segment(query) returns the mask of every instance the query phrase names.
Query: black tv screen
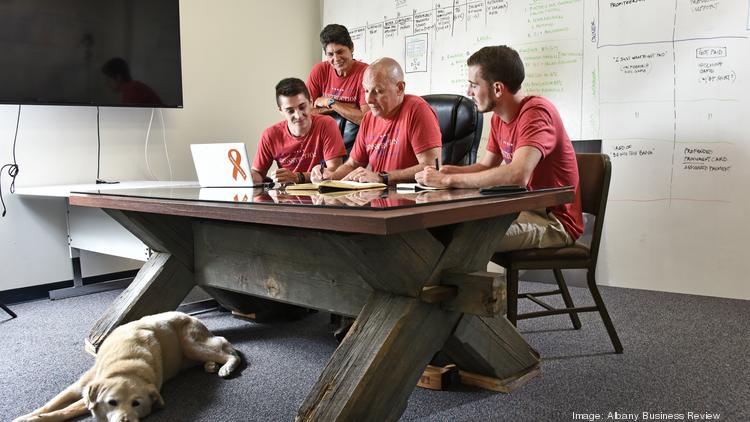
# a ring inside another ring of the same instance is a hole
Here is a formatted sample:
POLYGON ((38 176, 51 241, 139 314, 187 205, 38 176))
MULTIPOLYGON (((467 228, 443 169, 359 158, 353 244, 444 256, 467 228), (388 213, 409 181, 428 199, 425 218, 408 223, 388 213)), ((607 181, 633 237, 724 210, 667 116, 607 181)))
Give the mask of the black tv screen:
POLYGON ((11 104, 78 105, 150 107, 179 107, 183 106, 181 66, 179 15, 179 0, 1 0, 0 5, 0 103, 11 104))

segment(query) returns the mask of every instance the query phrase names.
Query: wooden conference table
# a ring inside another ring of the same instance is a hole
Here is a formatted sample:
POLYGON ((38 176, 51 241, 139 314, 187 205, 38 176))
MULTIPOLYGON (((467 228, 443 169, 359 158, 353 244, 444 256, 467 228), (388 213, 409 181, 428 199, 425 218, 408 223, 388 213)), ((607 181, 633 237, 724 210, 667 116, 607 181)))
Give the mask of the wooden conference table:
POLYGON ((572 201, 574 192, 569 188, 504 196, 482 196, 475 190, 451 190, 401 194, 393 190, 356 192, 343 195, 329 194, 293 195, 278 191, 177 187, 72 193, 71 205, 101 208, 155 251, 130 285, 113 303, 92 329, 86 343, 94 352, 114 327, 149 314, 174 310, 195 285, 201 286, 221 303, 225 292, 240 292, 267 299, 358 317, 298 411, 297 421, 390 421, 399 419, 422 372, 437 352, 457 364, 460 369, 500 379, 519 377, 537 368, 539 357, 505 318, 505 284, 502 277, 486 271, 486 266, 507 227, 519 211, 548 207, 572 201))

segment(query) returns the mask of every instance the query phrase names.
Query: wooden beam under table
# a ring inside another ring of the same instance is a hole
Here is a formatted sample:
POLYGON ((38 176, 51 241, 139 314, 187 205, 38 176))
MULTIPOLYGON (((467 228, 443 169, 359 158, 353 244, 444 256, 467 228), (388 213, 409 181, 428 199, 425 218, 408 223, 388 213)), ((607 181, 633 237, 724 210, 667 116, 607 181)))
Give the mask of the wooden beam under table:
POLYGON ((108 214, 152 249, 154 253, 139 271, 134 280, 109 307, 92 328, 86 342, 86 350, 94 355, 108 334, 120 325, 148 315, 176 309, 195 285, 193 273, 193 237, 189 219, 185 217, 169 216, 112 210, 105 210, 108 214))
POLYGON ((380 292, 374 292, 345 338, 332 357, 298 412, 296 421, 340 421, 381 422, 398 420, 405 408, 409 397, 428 362, 448 337, 461 314, 443 311, 438 304, 427 304, 417 299, 380 292))

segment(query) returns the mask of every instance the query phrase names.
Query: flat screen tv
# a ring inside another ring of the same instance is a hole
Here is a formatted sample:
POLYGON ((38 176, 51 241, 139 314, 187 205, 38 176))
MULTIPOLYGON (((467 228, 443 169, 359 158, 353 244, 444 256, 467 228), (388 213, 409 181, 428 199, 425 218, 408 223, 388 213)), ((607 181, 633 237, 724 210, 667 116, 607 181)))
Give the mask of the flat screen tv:
POLYGON ((179 0, 1 0, 0 5, 0 103, 9 104, 58 105, 86 105, 132 107, 157 107, 174 108, 183 106, 179 16, 179 0))

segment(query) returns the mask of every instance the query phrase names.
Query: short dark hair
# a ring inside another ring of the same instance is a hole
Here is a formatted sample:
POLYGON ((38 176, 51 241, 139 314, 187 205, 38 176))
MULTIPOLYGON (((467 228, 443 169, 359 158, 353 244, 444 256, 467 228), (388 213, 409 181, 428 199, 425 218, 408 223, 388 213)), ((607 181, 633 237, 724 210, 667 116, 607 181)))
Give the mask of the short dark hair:
POLYGON ((467 66, 479 66, 481 76, 491 84, 498 81, 504 84, 509 91, 513 94, 518 92, 525 77, 524 65, 518 53, 513 49, 504 45, 498 46, 490 46, 482 48, 470 56, 467 61, 467 66))
POLYGON ((322 47, 324 50, 329 43, 334 43, 346 46, 353 50, 353 43, 349 33, 345 26, 338 24, 328 24, 320 33, 320 40, 322 47))
POLYGON ((124 59, 119 57, 116 57, 109 60, 102 66, 101 70, 104 75, 109 77, 114 78, 118 76, 124 81, 129 81, 132 79, 131 76, 128 63, 124 59))
POLYGON ((305 84, 301 79, 292 77, 283 79, 277 84, 275 88, 276 94, 276 102, 280 107, 279 97, 282 96, 290 97, 295 96, 301 93, 310 101, 310 95, 308 90, 305 84))

